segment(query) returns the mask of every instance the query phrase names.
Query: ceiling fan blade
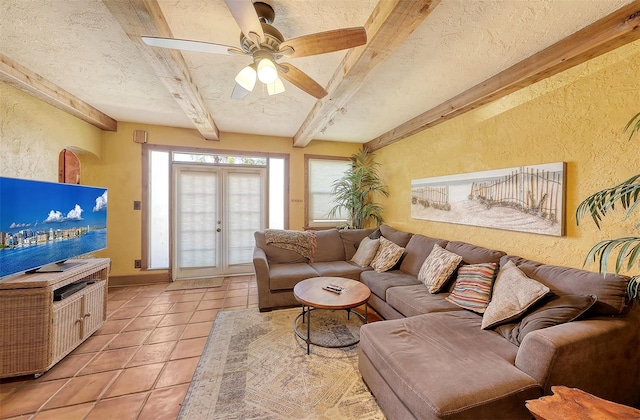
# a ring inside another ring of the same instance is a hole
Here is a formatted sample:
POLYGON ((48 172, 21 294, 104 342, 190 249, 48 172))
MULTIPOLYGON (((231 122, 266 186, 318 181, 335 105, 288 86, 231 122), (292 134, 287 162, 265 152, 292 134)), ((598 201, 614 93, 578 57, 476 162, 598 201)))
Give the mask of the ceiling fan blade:
POLYGON ((320 99, 327 95, 328 92, 325 89, 309 76, 296 67, 288 63, 279 63, 279 72, 282 77, 297 87, 318 99, 320 99))
POLYGON ((229 46, 206 42, 189 40, 155 37, 147 37, 143 36, 142 39, 147 45, 164 48, 175 49, 186 51, 200 52, 227 55, 242 53, 242 51, 237 48, 229 46))
POLYGON ((340 29, 312 34, 299 37, 284 41, 279 48, 279 52, 290 58, 295 58, 327 53, 355 47, 366 44, 367 40, 367 35, 364 27, 353 27, 340 29))
POLYGON ((244 35, 250 39, 254 39, 250 35, 250 33, 256 33, 260 38, 260 40, 264 40, 264 33, 256 11, 251 0, 225 0, 228 8, 244 35))

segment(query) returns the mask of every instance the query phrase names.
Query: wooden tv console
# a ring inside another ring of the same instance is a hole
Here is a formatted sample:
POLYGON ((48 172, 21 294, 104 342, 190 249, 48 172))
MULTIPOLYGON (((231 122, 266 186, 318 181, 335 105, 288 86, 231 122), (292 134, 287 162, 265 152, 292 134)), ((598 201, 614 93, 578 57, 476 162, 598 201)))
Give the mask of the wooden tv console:
POLYGON ((47 371, 96 331, 106 321, 106 303, 110 262, 108 258, 88 259, 68 260, 69 263, 80 263, 63 272, 23 274, 10 277, 0 283, 0 378, 32 374, 39 375, 47 371), (54 292, 70 284, 87 282, 87 286, 60 300, 54 302, 54 292))

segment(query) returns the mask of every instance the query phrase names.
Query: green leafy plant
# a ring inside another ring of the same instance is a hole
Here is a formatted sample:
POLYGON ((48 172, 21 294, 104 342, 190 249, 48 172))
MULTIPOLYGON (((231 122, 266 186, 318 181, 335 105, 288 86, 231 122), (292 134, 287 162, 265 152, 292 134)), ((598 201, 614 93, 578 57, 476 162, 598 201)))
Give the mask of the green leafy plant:
POLYGON ((360 151, 350 156, 351 166, 345 173, 343 177, 335 181, 332 185, 332 193, 335 205, 328 214, 333 218, 344 210, 348 213, 348 223, 346 228, 357 229, 365 227, 368 222, 373 222, 378 227, 383 221, 381 205, 374 201, 375 194, 379 194, 389 197, 389 191, 382 181, 378 173, 379 163, 375 162, 373 153, 364 146, 360 151))
MULTIPOLYGON (((600 191, 593 194, 580 203, 576 211, 576 218, 578 226, 582 216, 590 215, 596 225, 600 230, 600 222, 609 211, 614 210, 616 205, 620 205, 626 211, 624 219, 628 219, 640 207, 640 173, 617 185, 600 191)), ((637 265, 640 269, 640 236, 631 236, 600 241, 591 248, 585 260, 585 264, 591 261, 596 262, 599 266, 599 271, 605 274, 609 271, 608 262, 611 256, 615 254, 615 273, 617 274, 624 269, 631 270, 637 265)), ((640 275, 631 276, 627 292, 629 297, 640 301, 640 275)), ((638 113, 625 125, 624 132, 631 130, 629 140, 640 131, 640 113, 638 113)), ((635 227, 640 227, 640 223, 635 227)))

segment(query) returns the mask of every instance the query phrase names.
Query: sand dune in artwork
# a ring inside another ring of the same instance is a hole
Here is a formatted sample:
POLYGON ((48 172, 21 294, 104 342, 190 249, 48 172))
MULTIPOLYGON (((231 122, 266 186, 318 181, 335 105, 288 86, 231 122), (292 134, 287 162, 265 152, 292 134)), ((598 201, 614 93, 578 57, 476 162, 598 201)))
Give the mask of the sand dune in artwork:
POLYGON ((489 209, 478 201, 472 200, 464 200, 451 203, 451 210, 447 211, 430 208, 426 208, 419 204, 411 204, 411 218, 478 226, 551 235, 561 236, 561 225, 531 214, 527 214, 515 209, 506 207, 493 207, 489 209))

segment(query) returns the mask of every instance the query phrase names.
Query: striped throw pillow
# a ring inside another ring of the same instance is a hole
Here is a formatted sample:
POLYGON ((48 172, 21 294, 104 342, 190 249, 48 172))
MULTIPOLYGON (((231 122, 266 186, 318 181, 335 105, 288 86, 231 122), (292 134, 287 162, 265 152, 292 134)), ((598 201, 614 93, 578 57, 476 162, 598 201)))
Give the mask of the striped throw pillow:
POLYGON ((467 265, 462 266, 458 269, 458 273, 454 289, 446 299, 450 302, 465 309, 482 314, 488 305, 490 298, 492 287, 495 277, 496 267, 496 263, 483 263, 479 264, 467 265))

